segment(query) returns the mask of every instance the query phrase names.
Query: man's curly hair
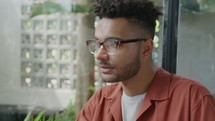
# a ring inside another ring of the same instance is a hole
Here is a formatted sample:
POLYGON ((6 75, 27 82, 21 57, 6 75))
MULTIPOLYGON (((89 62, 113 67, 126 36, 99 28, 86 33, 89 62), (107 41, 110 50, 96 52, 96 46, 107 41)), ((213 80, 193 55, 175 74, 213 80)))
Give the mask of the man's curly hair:
POLYGON ((154 37, 156 22, 156 21, 161 14, 162 16, 161 7, 159 7, 155 6, 153 2, 149 0, 96 0, 95 6, 94 7, 94 11, 95 15, 101 18, 115 18, 122 17, 126 18, 129 22, 132 22, 144 28, 144 30, 150 34, 152 38, 154 37))

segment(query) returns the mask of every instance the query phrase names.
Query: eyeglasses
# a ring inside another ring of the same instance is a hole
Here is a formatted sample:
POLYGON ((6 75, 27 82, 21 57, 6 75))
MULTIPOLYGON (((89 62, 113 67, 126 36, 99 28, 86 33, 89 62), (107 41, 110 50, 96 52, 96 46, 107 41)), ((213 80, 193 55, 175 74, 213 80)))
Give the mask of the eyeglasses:
POLYGON ((87 40, 86 43, 88 47, 90 52, 93 54, 97 53, 101 45, 103 45, 107 51, 108 54, 110 55, 114 55, 119 47, 119 45, 129 43, 141 41, 146 41, 147 39, 142 38, 136 39, 124 40, 113 38, 109 38, 102 42, 97 42, 99 41, 95 39, 93 40, 87 40))

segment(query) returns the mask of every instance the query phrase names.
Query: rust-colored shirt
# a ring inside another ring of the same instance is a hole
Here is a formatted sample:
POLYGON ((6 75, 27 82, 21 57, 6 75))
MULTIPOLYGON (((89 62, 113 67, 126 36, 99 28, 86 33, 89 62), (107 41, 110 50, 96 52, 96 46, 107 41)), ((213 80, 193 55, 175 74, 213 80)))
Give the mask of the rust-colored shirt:
MULTIPOLYGON (((149 89, 141 105, 141 107, 137 117, 136 121, 215 121, 215 99, 206 88, 199 83, 190 79, 185 78, 177 75, 170 74, 162 69, 158 69, 149 89)), ((121 105, 122 87, 120 82, 118 83, 104 87, 97 91, 85 105, 82 110, 79 114, 76 121, 122 121, 121 105)))

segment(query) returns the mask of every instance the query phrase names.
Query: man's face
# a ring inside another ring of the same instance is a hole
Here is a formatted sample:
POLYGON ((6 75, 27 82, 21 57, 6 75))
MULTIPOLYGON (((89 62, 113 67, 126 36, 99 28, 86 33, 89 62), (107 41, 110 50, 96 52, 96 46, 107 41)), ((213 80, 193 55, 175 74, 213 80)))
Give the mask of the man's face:
MULTIPOLYGON (((106 48, 103 47, 105 46, 101 46, 97 53, 95 55, 99 69, 101 73, 102 79, 106 82, 116 82, 128 80, 133 77, 137 74, 140 68, 141 63, 140 52, 140 43, 136 42, 132 43, 129 43, 120 45, 115 54, 112 55, 108 54, 106 48)), ((123 40, 142 38, 138 35, 139 33, 134 26, 125 19, 123 18, 118 18, 112 19, 104 18, 102 19, 101 19, 96 27, 95 34, 96 39, 101 42, 109 38, 119 38, 123 40)))

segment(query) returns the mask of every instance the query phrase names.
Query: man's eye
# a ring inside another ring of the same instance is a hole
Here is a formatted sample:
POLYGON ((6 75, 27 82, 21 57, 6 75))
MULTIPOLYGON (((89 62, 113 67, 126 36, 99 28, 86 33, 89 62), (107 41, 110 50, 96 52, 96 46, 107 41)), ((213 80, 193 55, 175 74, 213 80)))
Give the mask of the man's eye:
POLYGON ((115 42, 110 40, 111 41, 107 41, 106 44, 110 46, 114 46, 115 44, 115 42))

